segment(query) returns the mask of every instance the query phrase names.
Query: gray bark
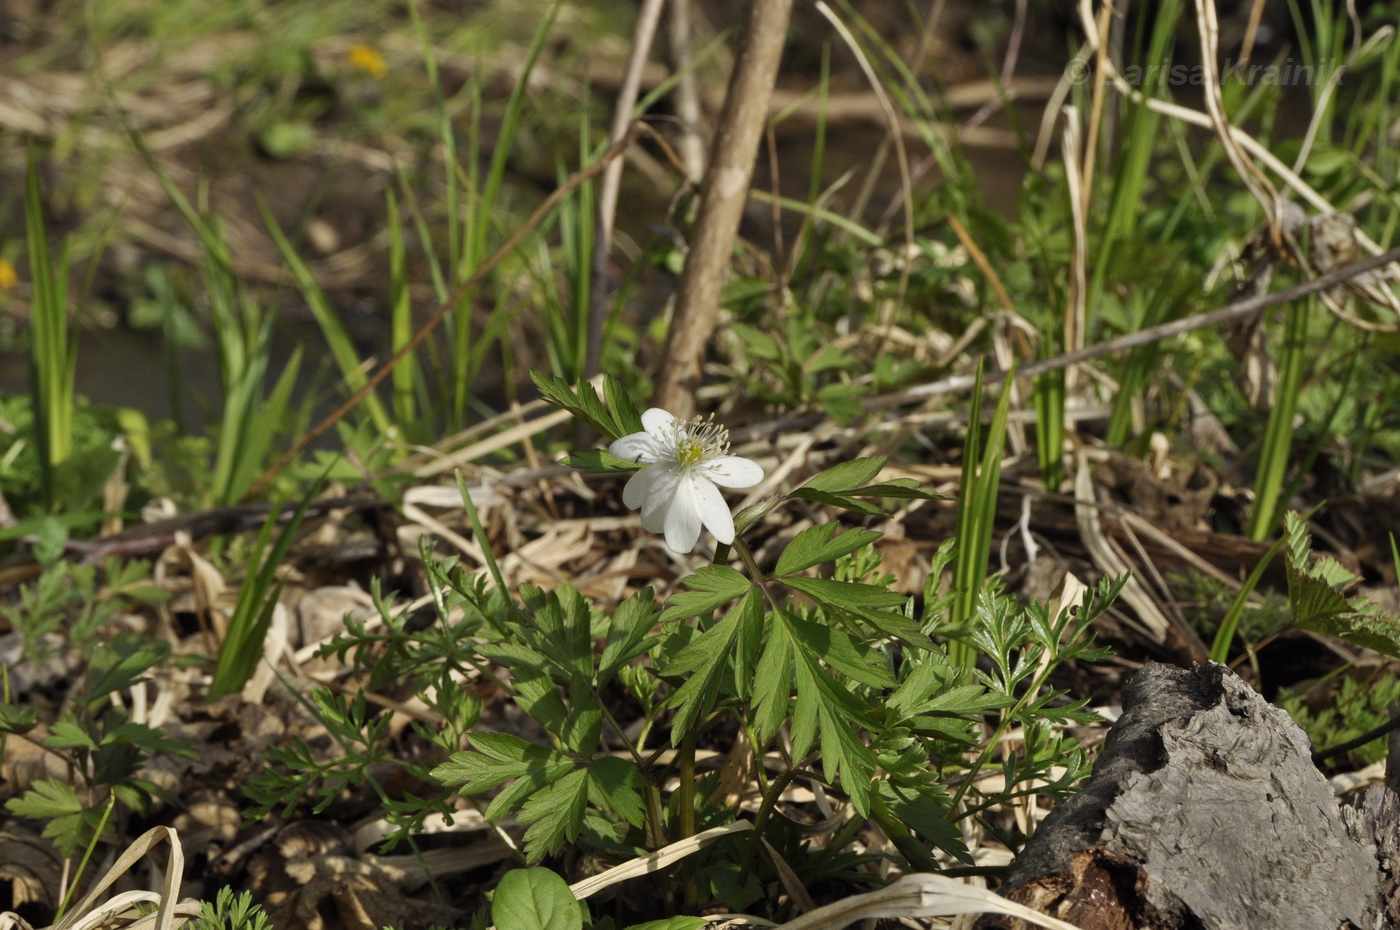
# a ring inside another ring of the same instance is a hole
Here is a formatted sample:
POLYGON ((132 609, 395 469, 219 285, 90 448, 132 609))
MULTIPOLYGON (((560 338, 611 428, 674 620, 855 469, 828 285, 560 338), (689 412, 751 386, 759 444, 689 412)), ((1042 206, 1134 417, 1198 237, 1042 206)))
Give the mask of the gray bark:
MULTIPOLYGON (((1340 807, 1325 779, 1311 763, 1308 739, 1283 711, 1270 705, 1227 668, 1214 663, 1183 670, 1151 663, 1123 687, 1124 714, 1112 728, 1094 772, 1081 791, 1051 813, 1012 868, 1001 893, 1088 930, 1104 928, 1201 928, 1205 930, 1328 930, 1381 927, 1377 853, 1354 809, 1340 807)), ((1020 927, 1004 919, 983 918, 978 928, 1020 927)))

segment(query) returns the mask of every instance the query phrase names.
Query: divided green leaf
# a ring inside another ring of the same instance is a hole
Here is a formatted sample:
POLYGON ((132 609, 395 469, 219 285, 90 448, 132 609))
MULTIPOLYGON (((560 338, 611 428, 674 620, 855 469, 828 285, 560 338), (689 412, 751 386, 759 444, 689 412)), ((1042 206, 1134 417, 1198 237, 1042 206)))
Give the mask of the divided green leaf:
POLYGON ((1300 628, 1336 637, 1390 656, 1400 658, 1400 618, 1386 612, 1378 605, 1363 598, 1347 598, 1340 588, 1356 580, 1352 574, 1332 558, 1312 560, 1310 536, 1298 515, 1291 511, 1285 514, 1286 552, 1286 570, 1289 599, 1295 622, 1300 628))

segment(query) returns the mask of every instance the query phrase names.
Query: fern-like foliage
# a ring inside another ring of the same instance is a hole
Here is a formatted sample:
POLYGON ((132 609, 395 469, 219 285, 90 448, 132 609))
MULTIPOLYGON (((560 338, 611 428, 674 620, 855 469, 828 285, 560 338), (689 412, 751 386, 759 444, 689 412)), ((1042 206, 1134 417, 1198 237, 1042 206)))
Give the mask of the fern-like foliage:
POLYGON ((1311 540, 1303 522, 1295 512, 1285 514, 1287 584, 1290 604, 1296 625, 1303 629, 1328 635, 1395 657, 1400 657, 1400 618, 1383 610, 1375 603, 1360 597, 1346 597, 1344 589, 1357 579, 1350 571, 1330 557, 1312 559, 1311 540))

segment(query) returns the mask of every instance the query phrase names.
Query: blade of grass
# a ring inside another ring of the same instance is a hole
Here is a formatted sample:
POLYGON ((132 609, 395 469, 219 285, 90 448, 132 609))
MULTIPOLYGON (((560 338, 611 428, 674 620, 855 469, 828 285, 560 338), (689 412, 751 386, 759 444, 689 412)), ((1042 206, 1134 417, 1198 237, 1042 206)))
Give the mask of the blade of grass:
MULTIPOLYGON (((389 272, 391 343, 392 351, 396 353, 408 342, 412 334, 412 307, 407 275, 406 253, 403 228, 394 191, 390 187, 386 192, 386 209, 389 225, 389 272)), ((417 357, 410 354, 392 372, 392 405, 394 422, 407 442, 419 442, 428 438, 427 424, 420 423, 419 409, 427 410, 430 402, 426 396, 421 396, 426 386, 422 379, 417 357)))
POLYGON ((251 552, 249 573, 242 584, 214 672, 208 697, 211 701, 241 690, 251 677, 263 653, 263 645, 283 584, 276 577, 309 505, 319 491, 324 478, 303 496, 297 509, 269 547, 282 507, 282 501, 275 502, 251 552))
MULTIPOLYGON (((977 601, 986 578, 999 486, 1002 454, 1004 447, 1014 371, 1007 373, 996 409, 989 425, 985 447, 981 446, 982 375, 983 363, 979 363, 967 436, 964 444, 962 473, 957 514, 957 551, 954 568, 954 598, 951 617, 955 629, 967 624, 975 616, 977 601)), ((948 642, 949 661, 956 666, 971 668, 975 661, 975 653, 970 645, 955 639, 948 642)))
POLYGON ((42 501, 46 513, 58 506, 56 469, 72 455, 74 387, 76 372, 76 346, 70 333, 67 302, 68 250, 65 245, 56 262, 49 249, 38 174, 38 155, 32 144, 29 148, 25 190, 25 221, 33 291, 30 326, 30 383, 35 441, 39 459, 42 501))
MULTIPOLYGON (((304 299, 324 337, 349 393, 359 390, 366 381, 364 364, 339 316, 332 307, 328 297, 273 216, 263 196, 259 192, 255 197, 259 212, 285 263, 295 279, 304 299)), ((365 409, 381 434, 389 434, 391 421, 379 397, 371 393, 365 399, 365 409)))
POLYGON ((1294 418, 1306 363, 1308 318, 1312 309, 1317 306, 1316 300, 1310 299, 1287 307, 1284 341, 1280 351, 1280 370, 1273 404, 1269 414, 1255 480, 1255 498, 1248 524, 1248 534, 1254 541, 1262 541, 1268 538, 1276 528, 1282 509, 1280 498, 1293 444, 1294 418))

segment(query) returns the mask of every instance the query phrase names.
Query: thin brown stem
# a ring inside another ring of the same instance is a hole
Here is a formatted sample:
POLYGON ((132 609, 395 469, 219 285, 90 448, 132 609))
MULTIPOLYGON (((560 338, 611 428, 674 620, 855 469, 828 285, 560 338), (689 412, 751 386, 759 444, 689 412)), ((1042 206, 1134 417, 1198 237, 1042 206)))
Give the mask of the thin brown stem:
POLYGON ((753 3, 713 143, 687 260, 678 287, 675 308, 653 404, 686 419, 694 412, 694 393, 700 381, 701 364, 718 319, 718 303, 750 183, 759 142, 762 136, 791 13, 792 0, 765 0, 753 3))
MULTIPOLYGON (((1244 299, 1217 310, 1169 322, 1044 360, 1017 367, 1017 377, 1025 378, 1114 354, 1200 329, 1237 320, 1318 292, 1327 290, 1366 273, 1400 260, 1400 246, 1383 253, 1338 268, 1328 273, 1277 292, 1244 299)), ((968 389, 975 384, 975 376, 958 376, 872 398, 863 404, 868 411, 880 410, 968 389)), ((993 370, 983 376, 989 382, 1005 376, 1006 372, 993 370)))

